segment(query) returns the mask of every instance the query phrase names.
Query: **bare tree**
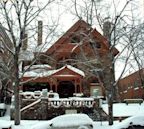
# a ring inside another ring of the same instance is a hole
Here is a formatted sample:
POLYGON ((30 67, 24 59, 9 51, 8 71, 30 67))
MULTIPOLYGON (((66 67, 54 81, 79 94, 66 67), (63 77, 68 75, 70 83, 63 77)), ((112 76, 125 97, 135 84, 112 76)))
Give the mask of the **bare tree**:
MULTIPOLYGON (((132 22, 137 20, 135 18, 133 15, 135 8, 131 8, 136 5, 136 1, 128 0, 123 3, 119 1, 114 1, 116 0, 109 1, 109 4, 104 1, 96 1, 92 0, 88 2, 84 0, 82 1, 73 0, 74 3, 75 13, 72 11, 73 14, 79 18, 86 20, 89 24, 98 26, 98 28, 100 28, 103 33, 104 37, 108 39, 107 40, 109 45, 109 50, 102 59, 102 58, 98 61, 100 62, 103 75, 103 80, 100 81, 103 82, 105 90, 106 90, 106 95, 108 99, 108 106, 109 116, 108 121, 109 119, 109 125, 113 125, 113 101, 117 101, 118 97, 117 84, 118 81, 115 81, 115 63, 119 58, 122 54, 125 54, 125 57, 123 61, 125 64, 124 68, 123 68, 118 80, 122 77, 128 65, 128 63, 131 58, 132 53, 134 53, 134 47, 132 48, 133 44, 138 41, 138 38, 141 32, 134 31, 136 27, 139 30, 137 25, 132 22), (117 57, 114 57, 114 50, 116 46, 122 46, 122 50, 121 51, 117 57), (132 40, 135 36, 135 41, 134 39, 132 43, 132 40), (121 8, 119 8, 119 5, 121 5, 121 8)), ((98 57, 98 53, 96 51, 96 57, 98 57)), ((98 74, 95 75, 98 76, 98 74)), ((92 64, 87 64, 90 65, 92 64)))
POLYGON ((0 2, 0 9, 1 25, 4 27, 0 27, 5 31, 1 31, 1 40, 3 48, 7 53, 7 55, 2 55, 3 59, 1 59, 0 66, 0 67, 3 72, 3 74, 6 74, 8 79, 10 80, 13 86, 15 102, 15 125, 19 125, 20 123, 20 108, 19 89, 19 88, 21 84, 20 76, 21 77, 19 69, 20 57, 21 59, 20 54, 21 54, 22 48, 26 46, 25 41, 26 39, 31 37, 25 37, 26 33, 27 35, 28 30, 34 31, 35 27, 33 26, 34 22, 40 15, 54 0, 49 0, 43 3, 38 0, 35 1, 31 0, 25 1, 27 0, 3 0, 1 1, 0 2), (10 37, 9 40, 6 38, 9 37, 10 37), (6 32, 7 33, 7 37, 6 36, 6 32), (5 36, 2 35, 5 34, 5 36))

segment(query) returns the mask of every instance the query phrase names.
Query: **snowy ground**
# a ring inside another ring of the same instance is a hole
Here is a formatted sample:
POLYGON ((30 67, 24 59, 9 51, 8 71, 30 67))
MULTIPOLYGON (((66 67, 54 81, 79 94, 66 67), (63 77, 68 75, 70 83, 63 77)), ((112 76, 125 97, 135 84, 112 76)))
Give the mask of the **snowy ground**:
MULTIPOLYGON (((139 114, 140 115, 144 115, 144 103, 141 104, 141 105, 137 103, 138 104, 128 104, 128 105, 124 103, 116 103, 114 104, 113 105, 113 113, 114 117, 125 117, 137 115, 139 114)), ((102 107, 105 112, 108 113, 108 105, 107 104, 103 104, 102 107)))
MULTIPOLYGON (((0 120, 0 129, 10 127, 12 124, 12 129, 33 129, 33 126, 34 128, 36 124, 41 125, 42 128, 40 129, 46 129, 48 128, 43 128, 43 126, 47 124, 49 121, 23 121, 22 119, 21 124, 22 125, 20 125, 16 127, 15 128, 13 124, 15 123, 13 121, 5 120, 0 120)), ((108 122, 94 122, 93 125, 94 125, 94 129, 114 129, 113 126, 108 126, 108 122)))
MULTIPOLYGON (((6 117, 1 117, 0 120, 0 129, 5 128, 7 128, 11 126, 12 128, 13 129, 37 129, 37 128, 39 129, 49 129, 47 128, 48 126, 46 125, 49 125, 50 121, 45 121, 29 120, 30 121, 25 120, 21 120, 21 125, 17 126, 14 126, 14 121, 10 121, 9 118, 9 116, 4 116, 6 117), (38 127, 36 128, 34 127, 38 127)), ((139 125, 143 125, 144 127, 144 116, 134 116, 122 121, 123 122, 117 122, 119 121, 114 122, 114 125, 113 126, 109 126, 108 123, 109 122, 98 122, 94 121, 93 123, 94 129, 120 129, 125 128, 129 126, 131 122, 136 125, 138 124, 139 125)))
MULTIPOLYGON (((127 119, 122 121, 123 122, 114 122, 114 125, 109 127, 108 122, 99 122, 95 121, 93 122, 94 128, 95 129, 120 129, 126 127, 127 127, 131 124, 130 123, 141 125, 144 126, 144 104, 141 105, 137 104, 133 104, 125 105, 127 104, 122 104, 118 103, 120 104, 114 104, 114 116, 134 116, 127 119)), ((34 129, 34 127, 40 127, 37 129, 48 129, 47 126, 52 121, 43 121, 33 120, 29 121, 25 120, 21 120, 21 125, 14 127, 14 121, 10 121, 9 113, 9 109, 4 117, 0 117, 0 129, 5 128, 12 126, 12 129, 34 129)), ((103 107, 106 113, 107 111, 107 105, 105 104, 101 106, 103 107)))

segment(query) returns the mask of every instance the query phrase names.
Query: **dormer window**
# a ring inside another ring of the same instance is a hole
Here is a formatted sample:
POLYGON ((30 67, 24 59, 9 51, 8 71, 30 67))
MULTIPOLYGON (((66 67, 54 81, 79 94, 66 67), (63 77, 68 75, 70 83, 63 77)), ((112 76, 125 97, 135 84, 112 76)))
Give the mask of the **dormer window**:
POLYGON ((71 43, 79 43, 80 42, 80 38, 77 36, 75 36, 71 38, 71 43))

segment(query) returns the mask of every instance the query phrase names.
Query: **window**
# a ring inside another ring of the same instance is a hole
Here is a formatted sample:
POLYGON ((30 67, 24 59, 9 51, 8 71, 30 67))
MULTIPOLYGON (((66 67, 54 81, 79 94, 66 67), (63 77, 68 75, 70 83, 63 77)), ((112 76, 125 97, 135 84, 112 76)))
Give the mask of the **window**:
POLYGON ((80 38, 77 36, 75 36, 71 38, 71 43, 79 43, 80 42, 80 38))

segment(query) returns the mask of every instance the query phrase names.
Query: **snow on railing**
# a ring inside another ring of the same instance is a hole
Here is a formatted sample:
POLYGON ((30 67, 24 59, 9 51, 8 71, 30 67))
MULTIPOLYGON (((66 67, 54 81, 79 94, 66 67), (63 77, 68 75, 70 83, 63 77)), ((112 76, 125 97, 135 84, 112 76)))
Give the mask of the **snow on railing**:
POLYGON ((54 98, 59 98, 59 97, 58 93, 52 92, 45 92, 45 95, 44 92, 39 91, 35 91, 33 92, 21 92, 20 94, 22 99, 40 99, 42 97, 52 98, 50 97, 54 98))
POLYGON ((25 110, 32 106, 33 106, 38 103, 40 102, 40 100, 46 99, 44 100, 48 99, 47 104, 48 102, 48 107, 56 108, 65 107, 65 108, 76 107, 76 108, 83 107, 91 108, 95 106, 94 105, 96 102, 95 103, 94 98, 88 97, 83 98, 81 97, 77 97, 63 98, 59 98, 59 97, 58 93, 48 92, 47 95, 43 95, 41 92, 37 91, 38 92, 25 92, 21 93, 22 99, 23 101, 23 99, 27 101, 24 102, 31 100, 36 101, 31 104, 21 109, 21 111, 25 110))
POLYGON ((30 108, 31 107, 32 107, 37 104, 40 103, 41 99, 39 99, 30 104, 26 106, 19 110, 21 111, 21 112, 30 108))
POLYGON ((48 102, 48 106, 51 107, 55 108, 64 107, 68 108, 71 107, 78 107, 76 108, 80 107, 84 107, 91 108, 94 106, 95 101, 91 99, 89 100, 83 100, 85 99, 79 100, 66 99, 64 100, 60 99, 58 100, 49 100, 48 102))

